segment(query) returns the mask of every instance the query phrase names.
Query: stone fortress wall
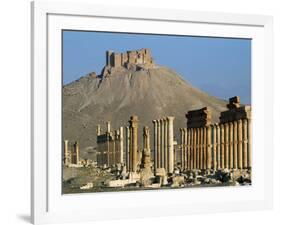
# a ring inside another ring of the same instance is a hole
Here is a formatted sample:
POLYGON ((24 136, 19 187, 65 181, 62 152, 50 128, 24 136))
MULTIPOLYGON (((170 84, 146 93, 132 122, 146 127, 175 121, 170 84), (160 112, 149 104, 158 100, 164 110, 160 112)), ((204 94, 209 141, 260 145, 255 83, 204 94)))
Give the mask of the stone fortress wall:
POLYGON ((119 53, 111 51, 106 51, 106 66, 112 67, 116 67, 127 66, 130 64, 141 65, 153 65, 153 59, 150 50, 146 48, 143 48, 143 49, 132 51, 127 51, 123 53, 119 53))

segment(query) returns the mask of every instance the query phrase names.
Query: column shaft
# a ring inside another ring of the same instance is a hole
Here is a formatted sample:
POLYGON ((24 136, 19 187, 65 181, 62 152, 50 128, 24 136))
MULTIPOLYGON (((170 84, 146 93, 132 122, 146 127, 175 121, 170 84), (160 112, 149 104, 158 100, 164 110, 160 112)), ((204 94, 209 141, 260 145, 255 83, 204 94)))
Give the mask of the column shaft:
POLYGON ((233 124, 231 121, 229 124, 229 168, 232 169, 233 169, 233 124))
POLYGON ((211 149, 211 128, 209 125, 207 128, 207 169, 211 169, 212 156, 211 149))
POLYGON ((247 125, 248 127, 247 120, 248 119, 245 119, 241 122, 243 122, 243 157, 242 155, 243 159, 243 168, 248 168, 248 164, 247 166, 248 161, 247 157, 248 151, 248 130, 247 125))
POLYGON ((220 126, 218 125, 216 126, 217 132, 217 169, 220 169, 221 167, 221 140, 220 136, 221 138, 220 130, 220 126))
POLYGON ((154 150, 154 174, 156 174, 156 169, 158 168, 157 163, 157 124, 156 120, 153 120, 154 136, 153 135, 154 139, 154 148, 153 146, 154 150))
POLYGON ((224 152, 225 154, 224 143, 225 138, 224 131, 224 124, 220 124, 221 132, 221 168, 224 169, 225 167, 225 162, 224 158, 225 160, 225 156, 224 152))
POLYGON ((212 157, 213 161, 212 166, 213 164, 213 169, 216 170, 217 168, 217 131, 216 126, 218 125, 213 125, 212 129, 213 127, 213 155, 212 157))
POLYGON ((251 168, 252 166, 252 130, 251 123, 251 119, 248 119, 248 164, 247 162, 248 168, 251 168))
POLYGON ((224 148, 225 152, 224 151, 225 161, 224 159, 225 166, 223 167, 228 168, 229 168, 229 127, 228 123, 225 123, 224 125, 225 131, 224 129, 225 135, 225 150, 224 148))
POLYGON ((243 168, 243 164, 242 161, 243 163, 242 156, 243 155, 242 148, 243 150, 242 143, 242 133, 243 135, 242 126, 242 122, 240 119, 238 122, 238 168, 241 169, 243 168))
POLYGON ((173 123, 174 117, 167 117, 168 121, 168 144, 169 162, 168 171, 169 173, 173 173, 174 167, 174 140, 173 123))
POLYGON ((238 154, 237 150, 238 142, 238 137, 237 132, 238 130, 237 121, 234 121, 233 124, 233 144, 234 142, 233 149, 233 168, 236 169, 238 168, 238 154))

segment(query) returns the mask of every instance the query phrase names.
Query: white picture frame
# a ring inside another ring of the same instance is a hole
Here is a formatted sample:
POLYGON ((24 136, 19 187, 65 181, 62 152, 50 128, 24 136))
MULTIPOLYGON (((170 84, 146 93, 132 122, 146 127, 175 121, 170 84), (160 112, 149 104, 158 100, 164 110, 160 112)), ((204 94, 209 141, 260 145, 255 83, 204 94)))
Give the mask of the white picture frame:
POLYGON ((35 224, 97 220, 127 218, 181 215, 193 213, 219 212, 262 209, 272 208, 273 198, 273 74, 272 17, 268 16, 231 14, 225 13, 195 12, 180 10, 170 10, 146 8, 119 7, 85 4, 36 1, 32 3, 32 125, 32 194, 31 203, 32 221, 35 224), (62 29, 100 30, 109 31, 131 31, 145 33, 166 33, 202 36, 231 37, 243 37, 252 38, 253 43, 252 56, 252 95, 253 117, 253 185, 249 187, 213 188, 205 188, 157 191, 142 191, 126 193, 98 193, 69 195, 65 196, 61 194, 61 147, 60 143, 61 83, 61 50, 60 33, 62 29))

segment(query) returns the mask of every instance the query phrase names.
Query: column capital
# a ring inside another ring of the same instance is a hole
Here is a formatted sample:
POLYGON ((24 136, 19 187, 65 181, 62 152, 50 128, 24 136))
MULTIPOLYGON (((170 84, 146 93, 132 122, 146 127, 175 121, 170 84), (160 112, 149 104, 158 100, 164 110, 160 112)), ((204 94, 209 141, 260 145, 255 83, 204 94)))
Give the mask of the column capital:
POLYGON ((172 116, 169 116, 165 118, 169 121, 172 121, 176 118, 172 116))

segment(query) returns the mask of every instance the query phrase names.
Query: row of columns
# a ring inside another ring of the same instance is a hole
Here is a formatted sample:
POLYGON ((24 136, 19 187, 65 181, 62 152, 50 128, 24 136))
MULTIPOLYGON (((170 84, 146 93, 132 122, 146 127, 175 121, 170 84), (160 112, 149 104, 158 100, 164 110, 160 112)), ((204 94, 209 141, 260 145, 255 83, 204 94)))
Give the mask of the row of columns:
POLYGON ((170 173, 172 173, 174 169, 174 138, 173 125, 174 117, 167 117, 165 118, 151 121, 153 122, 154 130, 154 164, 155 174, 157 169, 158 168, 164 168, 170 173))
POLYGON ((244 119, 220 124, 216 124, 198 128, 184 128, 180 129, 181 149, 181 163, 182 167, 189 170, 192 169, 222 169, 226 168, 231 169, 240 169, 251 168, 251 143, 252 139, 251 128, 251 119, 244 119))

